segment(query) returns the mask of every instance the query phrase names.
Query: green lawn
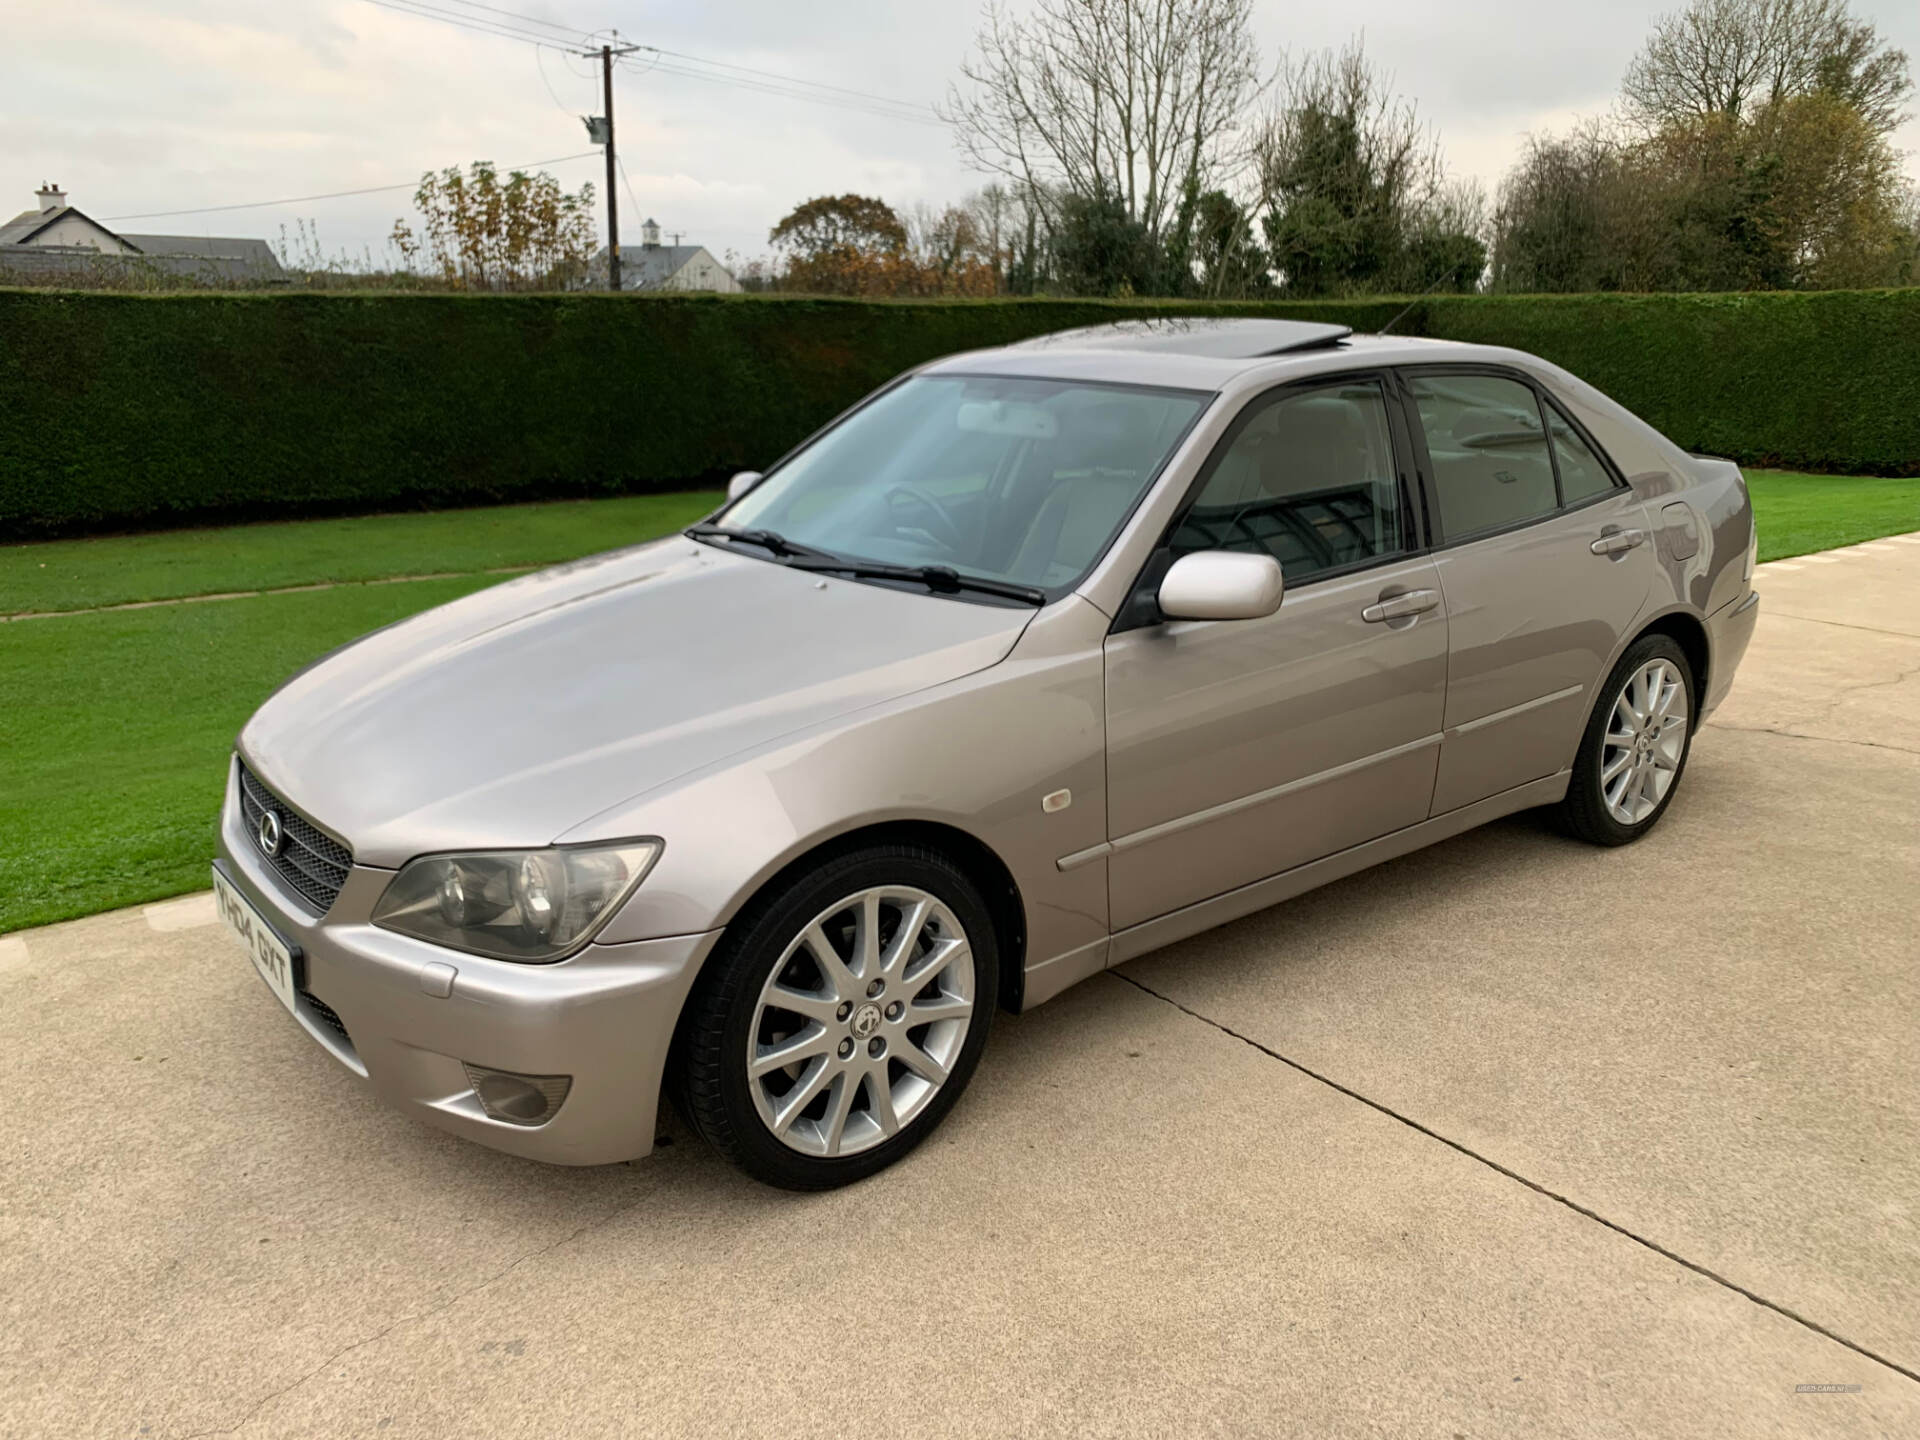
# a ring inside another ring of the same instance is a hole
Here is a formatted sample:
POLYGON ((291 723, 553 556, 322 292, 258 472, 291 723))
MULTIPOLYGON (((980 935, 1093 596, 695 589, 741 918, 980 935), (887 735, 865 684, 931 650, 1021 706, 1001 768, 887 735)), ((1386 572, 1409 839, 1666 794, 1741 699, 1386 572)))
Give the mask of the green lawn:
POLYGON ((287 675, 331 647, 406 615, 494 583, 491 576, 393 586, 354 586, 319 592, 8 623, 0 627, 0 751, 6 775, 0 790, 0 932, 205 888, 230 743, 248 716, 287 675))
POLYGON ((503 579, 485 570, 566 560, 669 533, 715 507, 718 494, 698 493, 341 520, 282 523, 0 548, 0 613, 71 610, 132 601, 427 573, 463 572, 457 578, 339 588, 214 602, 0 622, 0 933, 204 888, 228 750, 245 718, 294 670, 346 640, 503 579))
POLYGON ((1843 477, 1756 469, 1745 471, 1756 514, 1761 562, 1852 544, 1883 536, 1920 530, 1920 478, 1843 477))
POLYGON ((409 513, 339 519, 268 523, 0 547, 0 615, 31 611, 69 610, 159 599, 411 575, 469 573, 560 562, 670 532, 711 511, 723 498, 718 492, 692 492, 586 501, 567 501, 431 513, 409 513))
MULTIPOLYGON (((0 623, 0 933, 204 887, 228 749, 246 717, 291 671, 347 639, 499 580, 487 571, 561 561, 668 533, 716 506, 718 494, 700 493, 250 526, 0 547, 0 613, 67 610, 235 591, 452 573, 456 578, 338 588, 224 601, 0 623)), ((1920 528, 1920 481, 1749 472, 1765 560, 1920 528)))

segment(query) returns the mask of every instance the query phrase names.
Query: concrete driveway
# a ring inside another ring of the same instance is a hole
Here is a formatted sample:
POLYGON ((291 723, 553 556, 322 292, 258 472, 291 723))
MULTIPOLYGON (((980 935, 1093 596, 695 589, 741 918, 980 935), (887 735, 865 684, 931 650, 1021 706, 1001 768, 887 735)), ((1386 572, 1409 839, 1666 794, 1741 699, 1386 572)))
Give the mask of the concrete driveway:
POLYGON ((1523 817, 1447 843, 1101 976, 1027 1017, 1001 1019, 975 1087, 939 1134, 904 1166, 846 1192, 797 1198, 743 1182, 684 1133, 646 1162, 585 1172, 538 1167, 421 1128, 364 1097, 285 1017, 196 897, 0 939, 0 1087, 11 1130, 0 1152, 0 1434, 26 1436, 432 1436, 1175 1433, 1479 1437, 1920 1435, 1920 535, 1764 567, 1761 626, 1733 697, 1697 741, 1683 793, 1655 836, 1622 852, 1588 850, 1523 817))

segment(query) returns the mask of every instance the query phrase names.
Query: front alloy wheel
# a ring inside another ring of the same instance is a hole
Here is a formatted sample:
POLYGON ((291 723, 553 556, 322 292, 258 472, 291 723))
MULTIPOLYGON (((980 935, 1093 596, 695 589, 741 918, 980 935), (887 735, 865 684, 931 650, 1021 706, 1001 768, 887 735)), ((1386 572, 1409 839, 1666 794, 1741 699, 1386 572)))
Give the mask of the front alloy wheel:
POLYGON ((870 888, 829 904, 786 948, 762 989, 743 1058, 759 1118, 779 1141, 802 1154, 832 1157, 859 1153, 892 1138, 919 1116, 949 1078, 974 1016, 974 961, 967 934, 947 906, 923 889, 899 885, 870 888))
POLYGON ((671 1063, 671 1091, 692 1125, 723 1155, 760 1180, 791 1189, 826 1189, 865 1177, 900 1158, 936 1126, 964 1089, 983 1047, 997 996, 998 956, 995 927, 978 887, 948 856, 918 846, 894 844, 840 853, 776 882, 737 917, 688 1000, 671 1063))

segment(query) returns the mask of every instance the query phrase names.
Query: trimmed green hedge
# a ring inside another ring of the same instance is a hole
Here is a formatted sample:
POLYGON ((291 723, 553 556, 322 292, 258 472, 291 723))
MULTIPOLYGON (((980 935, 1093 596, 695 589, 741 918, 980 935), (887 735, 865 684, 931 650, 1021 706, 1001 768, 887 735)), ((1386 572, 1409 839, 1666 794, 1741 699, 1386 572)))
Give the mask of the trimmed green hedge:
POLYGON ((1745 464, 1842 474, 1920 475, 1920 287, 1889 291, 1566 297, 1508 296, 1442 298, 1421 305, 1421 334, 1512 347, 1540 355, 1587 380, 1689 450, 1731 457, 1745 464))
MULTIPOLYGON (((687 487, 768 462, 831 415, 901 370, 932 357, 1067 327, 1158 313, 1259 314, 1336 320, 1374 330, 1403 308, 1395 299, 1288 305, 1021 300, 907 303, 769 297, 489 296, 365 294, 169 295, 0 291, 0 539, 272 514, 366 511, 687 487)), ((1920 290, 1893 292, 1735 296, 1444 298, 1417 303, 1399 330, 1517 346, 1565 364, 1690 447, 1803 469, 1920 474, 1920 290)))

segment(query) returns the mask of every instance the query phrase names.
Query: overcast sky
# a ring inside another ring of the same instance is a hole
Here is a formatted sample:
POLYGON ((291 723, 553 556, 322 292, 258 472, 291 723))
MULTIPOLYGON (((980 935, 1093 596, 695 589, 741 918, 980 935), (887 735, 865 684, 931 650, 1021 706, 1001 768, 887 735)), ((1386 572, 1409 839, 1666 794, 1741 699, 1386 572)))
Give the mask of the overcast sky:
MULTIPOLYGON (((599 111, 597 76, 585 62, 517 41, 474 34, 356 0, 0 0, 0 218, 30 206, 43 179, 63 185, 74 204, 100 219, 412 182, 426 169, 488 158, 506 167, 589 151, 578 114, 599 111)), ((720 254, 763 255, 768 228, 796 203, 817 193, 875 193, 900 208, 958 198, 983 182, 961 164, 946 131, 674 75, 621 72, 616 93, 620 146, 632 193, 620 195, 623 240, 634 243, 645 215, 720 254)), ((1265 59, 1341 44, 1363 30, 1368 51, 1439 132, 1452 170, 1495 186, 1530 131, 1554 130, 1610 106, 1623 69, 1666 0, 1592 0, 1566 7, 1525 0, 1351 0, 1337 7, 1256 0, 1256 31, 1265 59)), ((622 37, 701 57, 927 104, 943 98, 979 22, 977 0, 491 0, 501 8, 585 28, 617 27, 622 37)), ((129 231, 278 236, 300 218, 315 224, 324 251, 384 259, 385 237, 410 200, 398 192, 266 208, 125 220, 129 231)), ((1855 0, 1854 9, 1910 54, 1920 55, 1920 2, 1855 0)), ((570 187, 601 179, 598 153, 548 167, 570 187)), ((1895 137, 1913 174, 1920 126, 1912 121, 1895 137)))

